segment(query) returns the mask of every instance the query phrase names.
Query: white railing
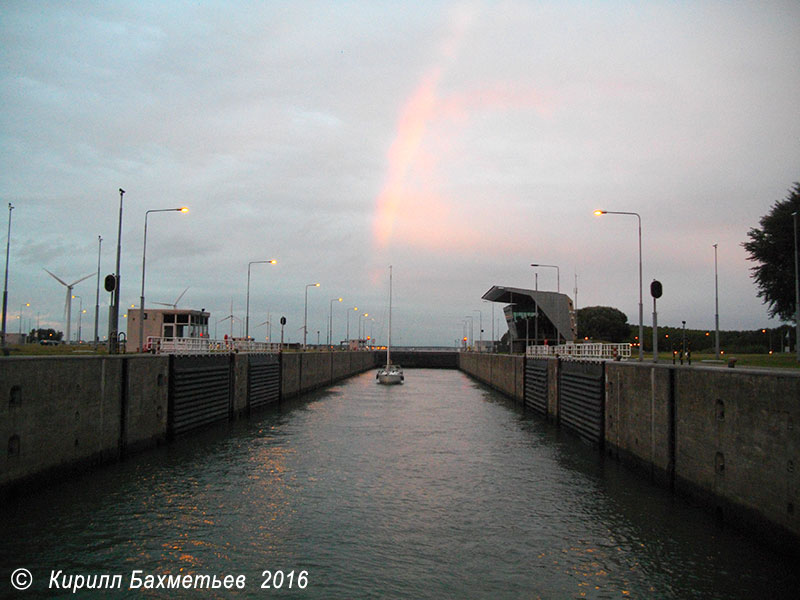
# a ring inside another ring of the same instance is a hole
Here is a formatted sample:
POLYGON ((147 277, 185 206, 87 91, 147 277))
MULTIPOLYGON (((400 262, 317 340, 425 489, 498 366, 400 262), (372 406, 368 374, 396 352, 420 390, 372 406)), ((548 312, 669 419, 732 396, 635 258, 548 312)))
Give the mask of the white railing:
POLYGON ((558 345, 544 345, 528 346, 526 355, 533 358, 554 357, 577 360, 628 360, 631 356, 631 344, 625 343, 608 344, 604 343, 569 343, 558 345))
POLYGON ((251 340, 234 339, 214 340, 207 338, 167 338, 151 336, 147 338, 146 351, 158 354, 200 354, 246 352, 278 352, 281 344, 258 342, 251 340))

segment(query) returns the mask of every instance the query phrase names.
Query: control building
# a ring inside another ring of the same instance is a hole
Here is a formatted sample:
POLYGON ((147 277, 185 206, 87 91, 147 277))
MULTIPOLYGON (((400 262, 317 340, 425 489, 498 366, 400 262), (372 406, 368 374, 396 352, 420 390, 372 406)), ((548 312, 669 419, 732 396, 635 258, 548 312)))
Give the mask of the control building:
MULTIPOLYGON (((199 310, 181 309, 155 309, 145 308, 144 313, 144 334, 145 344, 148 337, 179 338, 208 338, 208 323, 210 314, 203 309, 199 310)), ((128 308, 127 344, 128 348, 139 348, 139 323, 140 309, 128 308)))
POLYGON ((513 352, 524 352, 527 345, 549 344, 553 345, 574 342, 577 334, 577 325, 573 302, 566 294, 500 286, 494 286, 481 297, 487 301, 505 303, 504 312, 506 318, 513 352))

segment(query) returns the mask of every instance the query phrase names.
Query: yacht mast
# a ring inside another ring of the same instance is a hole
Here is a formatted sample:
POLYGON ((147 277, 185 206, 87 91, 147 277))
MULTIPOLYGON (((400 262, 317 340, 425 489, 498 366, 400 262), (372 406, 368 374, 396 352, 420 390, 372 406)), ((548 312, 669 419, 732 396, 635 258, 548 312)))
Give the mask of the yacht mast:
POLYGON ((392 321, 392 267, 390 264, 389 269, 390 278, 389 285, 389 290, 390 294, 389 301, 389 314, 388 335, 387 354, 386 363, 387 367, 391 364, 390 353, 391 343, 392 321))

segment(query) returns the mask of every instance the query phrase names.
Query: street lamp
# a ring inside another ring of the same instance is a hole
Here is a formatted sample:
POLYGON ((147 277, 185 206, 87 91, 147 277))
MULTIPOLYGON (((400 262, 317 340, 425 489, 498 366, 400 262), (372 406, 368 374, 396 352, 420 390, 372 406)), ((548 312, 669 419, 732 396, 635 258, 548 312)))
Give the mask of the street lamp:
POLYGON ((20 322, 19 327, 19 333, 21 337, 22 331, 22 330, 23 311, 25 307, 30 307, 30 303, 26 303, 20 306, 19 318, 20 322))
POLYGON ((363 320, 365 318, 369 316, 369 313, 364 312, 359 315, 359 330, 358 337, 359 347, 361 342, 366 336, 366 325, 363 320))
POLYGON ((793 211, 794 238, 795 290, 795 299, 796 303, 795 308, 796 334, 795 342, 796 346, 796 360, 800 363, 800 268, 798 265, 800 261, 800 256, 798 256, 798 214, 800 211, 793 211))
POLYGON ((638 240, 639 262, 639 362, 643 361, 643 344, 642 342, 644 338, 643 333, 643 297, 642 274, 642 235, 641 218, 639 214, 634 212, 595 210, 594 215, 599 216, 608 214, 627 215, 636 216, 638 221, 638 240))
POLYGON ((123 197, 126 191, 119 187, 120 198, 119 211, 118 233, 116 259, 116 265, 114 275, 114 288, 112 294, 112 301, 109 311, 108 354, 114 354, 118 353, 119 304, 121 283, 120 276, 120 265, 121 245, 123 206, 123 197))
POLYGON ((8 222, 7 247, 6 251, 5 272, 4 287, 2 305, 2 328, 1 332, 2 338, 2 344, 3 352, 6 353, 6 331, 7 309, 8 285, 8 271, 9 265, 10 243, 11 221, 11 217, 14 206, 10 203, 8 203, 8 209, 9 213, 8 222))
POLYGON ((356 312, 358 311, 358 307, 353 307, 352 309, 348 309, 347 313, 346 338, 346 342, 349 349, 349 340, 350 342, 349 333, 349 316, 350 310, 356 312))
POLYGON ((278 262, 274 259, 269 260, 261 261, 253 261, 248 263, 247 287, 246 302, 245 339, 249 340, 249 310, 250 288, 250 282, 251 268, 252 264, 275 264, 278 262))
POLYGON ((320 283, 314 283, 305 285, 305 301, 304 310, 303 343, 303 348, 305 351, 307 344, 306 345, 307 338, 307 318, 308 288, 313 287, 320 287, 320 283))
POLYGON ((715 349, 716 359, 720 360, 720 343, 719 320, 718 286, 718 269, 717 256, 718 244, 713 244, 714 250, 715 280, 715 349))
MULTIPOLYGON (((483 312, 478 309, 473 309, 472 312, 478 312, 479 314, 479 339, 478 352, 482 351, 482 335, 483 331, 482 322, 482 313, 483 312)), ((474 344, 474 339, 473 342, 474 344)))
POLYGON ((144 348, 144 321, 145 299, 145 280, 146 258, 147 220, 149 214, 157 212, 177 212, 186 213, 190 210, 186 207, 179 208, 146 210, 145 214, 143 244, 142 277, 140 302, 139 325, 139 342, 138 351, 142 352, 144 348))
POLYGON ((344 299, 340 297, 336 298, 330 300, 329 318, 328 335, 328 346, 330 347, 332 344, 332 311, 333 303, 337 301, 341 303, 344 299))
POLYGON ((537 264, 531 264, 532 267, 544 267, 555 268, 557 271, 557 290, 560 294, 560 270, 558 266, 557 265, 537 264))
POLYGON ((77 343, 80 344, 82 337, 81 327, 82 321, 82 313, 84 312, 82 306, 82 297, 79 295, 72 295, 72 299, 79 299, 79 315, 77 335, 77 343))
POLYGON ((99 341, 98 324, 99 326, 99 305, 100 283, 100 269, 101 251, 103 238, 98 234, 98 257, 97 270, 96 293, 96 300, 94 322, 94 347, 97 348, 99 341))

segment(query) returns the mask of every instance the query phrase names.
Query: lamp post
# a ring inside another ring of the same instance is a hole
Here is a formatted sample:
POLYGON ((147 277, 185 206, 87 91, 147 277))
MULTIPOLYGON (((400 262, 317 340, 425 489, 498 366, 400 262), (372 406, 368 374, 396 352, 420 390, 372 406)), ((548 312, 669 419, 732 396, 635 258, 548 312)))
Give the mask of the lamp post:
POLYGON ((119 310, 120 288, 121 284, 120 275, 121 238, 122 230, 123 202, 124 190, 120 187, 119 191, 120 195, 119 212, 118 233, 116 259, 114 278, 114 289, 112 293, 112 299, 109 314, 108 348, 109 354, 114 354, 118 353, 118 338, 119 310))
POLYGON ((469 336, 470 346, 474 348, 474 317, 471 315, 467 315, 463 318, 469 319, 469 336))
POLYGON ((643 361, 643 295, 642 272, 642 233, 641 218, 639 214, 635 212, 595 210, 594 214, 598 216, 608 214, 627 215, 636 216, 638 221, 638 242, 639 264, 639 352, 639 362, 643 361))
POLYGON ((144 225, 143 246, 142 271, 141 293, 140 298, 139 329, 139 340, 138 351, 142 352, 144 348, 144 332, 145 288, 146 250, 147 228, 147 221, 150 213, 161 212, 177 212, 186 213, 189 209, 186 207, 179 208, 146 210, 145 215, 144 225))
POLYGON ((796 346, 796 360, 800 363, 800 265, 800 257, 798 254, 798 215, 800 211, 793 211, 794 241, 794 250, 795 280, 795 310, 796 332, 795 342, 796 346))
POLYGON ((99 304, 100 282, 100 270, 101 250, 103 238, 98 234, 98 257, 97 270, 96 293, 96 300, 94 322, 94 347, 97 348, 99 341, 99 334, 98 330, 99 320, 99 304))
POLYGON ((479 342, 478 351, 481 352, 482 350, 482 335, 483 331, 482 322, 482 313, 481 311, 477 309, 473 309, 472 312, 478 312, 479 314, 479 342))
POLYGON ((715 351, 716 359, 720 360, 720 344, 719 321, 718 285, 718 271, 717 254, 718 244, 713 244, 714 250, 715 280, 715 351))
POLYGON ((369 313, 364 312, 359 315, 359 321, 358 344, 360 348, 360 343, 366 336, 366 324, 364 323, 364 319, 369 316, 369 313))
POLYGON ((22 332, 22 328, 23 312, 25 307, 30 307, 30 303, 26 303, 20 306, 19 319, 20 323, 19 324, 19 333, 21 337, 22 332))
POLYGON ((307 346, 306 342, 307 340, 307 315, 308 293, 308 289, 311 287, 319 287, 321 283, 313 283, 305 285, 305 294, 304 315, 303 338, 303 349, 305 350, 307 346))
POLYGON ((331 347, 333 339, 332 338, 332 310, 334 302, 342 302, 344 298, 338 297, 340 298, 335 298, 330 300, 329 318, 328 335, 328 346, 331 347))
POLYGON ((10 244, 11 218, 14 207, 11 203, 8 203, 8 210, 9 214, 8 219, 8 228, 5 269, 4 287, 2 305, 2 328, 1 332, 2 338, 2 344, 3 352, 6 353, 6 332, 7 310, 8 286, 8 274, 9 266, 10 244))
POLYGON ((252 261, 248 263, 247 287, 246 300, 246 309, 245 332, 245 338, 249 341, 249 310, 250 290, 250 286, 251 266, 254 264, 275 264, 278 262, 274 259, 269 260, 261 261, 252 261))
POLYGON ((560 270, 558 266, 557 265, 537 264, 531 264, 532 267, 544 267, 555 268, 557 271, 557 290, 560 294, 560 270))
POLYGON ((81 329, 82 323, 82 315, 83 311, 82 304, 82 297, 79 295, 72 295, 72 299, 79 299, 79 314, 77 336, 77 343, 79 344, 81 343, 82 333, 81 329))
POLYGON ((349 340, 350 342, 349 333, 349 318, 350 310, 356 312, 358 311, 358 307, 353 307, 352 309, 348 309, 347 313, 346 330, 346 342, 349 349, 349 340))

